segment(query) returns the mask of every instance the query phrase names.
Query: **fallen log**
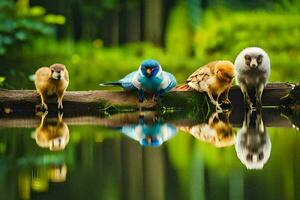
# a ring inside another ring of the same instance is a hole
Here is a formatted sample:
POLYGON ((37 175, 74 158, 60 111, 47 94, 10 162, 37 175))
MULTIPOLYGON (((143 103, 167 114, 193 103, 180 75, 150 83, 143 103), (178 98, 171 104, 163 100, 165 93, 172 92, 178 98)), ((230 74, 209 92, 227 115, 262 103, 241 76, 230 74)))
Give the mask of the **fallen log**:
MULTIPOLYGON (((204 104, 206 100, 205 94, 193 91, 184 92, 174 91, 168 93, 163 96, 158 104, 154 101, 153 101, 151 96, 146 96, 146 100, 141 104, 138 101, 136 92, 114 91, 95 90, 97 91, 67 91, 64 98, 64 112, 70 112, 75 113, 88 112, 97 109, 107 109, 112 107, 119 108, 128 108, 132 109, 141 106, 145 108, 169 107, 181 109, 190 108, 204 104)), ((32 90, 0 90, 0 113, 17 113, 21 114, 25 112, 35 112, 36 106, 40 103, 40 99, 36 91, 32 90)), ((265 89, 262 98, 262 102, 264 106, 279 106, 283 104, 281 98, 289 94, 289 93, 293 88, 295 84, 283 83, 269 83, 265 89)), ((229 98, 233 106, 243 106, 243 96, 239 87, 234 85, 229 92, 229 98)), ((56 102, 56 97, 51 97, 47 99, 49 110, 56 110, 57 105, 56 102)))
MULTIPOLYGON (((93 126, 114 127, 119 127, 130 124, 138 124, 141 115, 144 116, 144 121, 149 124, 153 123, 155 118, 160 118, 166 123, 170 123, 177 127, 178 126, 188 127, 207 122, 209 115, 205 118, 204 116, 199 118, 189 117, 191 114, 183 111, 177 112, 163 113, 159 113, 151 111, 146 112, 126 113, 120 113, 113 115, 105 116, 101 116, 100 113, 96 114, 96 111, 94 114, 88 113, 83 113, 80 115, 73 116, 67 113, 63 117, 65 123, 70 126, 85 125, 93 126)), ((41 117, 33 115, 34 116, 8 116, 0 118, 0 128, 34 128, 38 127, 41 121, 41 117)), ((264 108, 263 111, 263 120, 266 127, 292 127, 293 122, 289 119, 281 114, 280 110, 276 108, 264 108)), ((243 110, 237 109, 233 109, 230 115, 229 120, 233 127, 242 127, 243 121, 243 110)), ((47 116, 48 119, 56 119, 58 115, 52 114, 47 116)))

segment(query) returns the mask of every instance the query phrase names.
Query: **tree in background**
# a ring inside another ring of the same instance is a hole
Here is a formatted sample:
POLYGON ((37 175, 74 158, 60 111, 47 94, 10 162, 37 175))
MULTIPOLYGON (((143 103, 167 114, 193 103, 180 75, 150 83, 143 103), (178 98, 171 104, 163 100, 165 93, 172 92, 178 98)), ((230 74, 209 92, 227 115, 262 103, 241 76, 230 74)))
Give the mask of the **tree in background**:
POLYGON ((46 14, 46 10, 40 6, 29 7, 29 0, 19 0, 15 2, 10 0, 2 0, 0 3, 0 55, 6 54, 11 50, 18 50, 22 44, 29 43, 35 39, 40 36, 48 36, 54 33, 54 29, 53 24, 65 24, 65 18, 61 15, 46 14))

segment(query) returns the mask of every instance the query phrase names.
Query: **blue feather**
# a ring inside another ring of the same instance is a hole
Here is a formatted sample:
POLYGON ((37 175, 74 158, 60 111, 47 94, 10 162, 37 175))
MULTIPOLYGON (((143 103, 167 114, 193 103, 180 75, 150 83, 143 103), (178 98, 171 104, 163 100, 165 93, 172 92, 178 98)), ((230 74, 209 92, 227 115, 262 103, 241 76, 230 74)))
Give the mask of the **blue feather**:
POLYGON ((131 91, 137 90, 137 89, 133 84, 133 79, 138 72, 139 71, 135 71, 127 75, 123 78, 118 81, 114 82, 103 83, 99 85, 101 86, 119 86, 126 90, 131 91))
POLYGON ((131 138, 140 142, 140 145, 145 146, 158 146, 162 144, 164 142, 172 138, 177 132, 177 129, 172 125, 173 124, 156 122, 157 123, 151 124, 147 124, 141 123, 134 125, 126 125, 121 128, 120 129, 121 132, 131 138))
MULTIPOLYGON (((176 79, 171 73, 163 71, 161 69, 159 62, 155 60, 150 59, 142 62, 141 67, 138 71, 135 71, 127 75, 119 81, 107 83, 99 84, 102 86, 119 86, 126 90, 132 91, 139 90, 141 95, 142 93, 143 95, 143 91, 148 91, 146 92, 154 93, 157 98, 164 93, 169 91, 176 86, 176 79), (152 72, 150 76, 147 74, 147 70, 152 67, 152 72), (161 70, 161 73, 158 72, 161 70)), ((142 102, 144 98, 142 94, 139 98, 140 98, 142 102)))

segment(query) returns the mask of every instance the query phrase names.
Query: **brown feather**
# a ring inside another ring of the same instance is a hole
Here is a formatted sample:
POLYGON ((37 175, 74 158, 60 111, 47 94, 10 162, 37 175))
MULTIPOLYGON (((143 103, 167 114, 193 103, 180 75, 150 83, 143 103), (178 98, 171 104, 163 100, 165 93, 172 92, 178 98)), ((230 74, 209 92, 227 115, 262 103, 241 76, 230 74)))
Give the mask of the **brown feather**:
POLYGON ((171 91, 189 91, 192 89, 186 84, 182 84, 177 86, 171 91))

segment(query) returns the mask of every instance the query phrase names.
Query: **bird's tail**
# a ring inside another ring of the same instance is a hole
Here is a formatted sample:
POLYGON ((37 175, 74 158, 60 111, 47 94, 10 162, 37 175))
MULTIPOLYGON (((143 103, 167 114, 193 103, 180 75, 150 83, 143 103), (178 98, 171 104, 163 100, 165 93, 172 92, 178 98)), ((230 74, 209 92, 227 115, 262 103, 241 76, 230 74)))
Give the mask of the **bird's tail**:
POLYGON ((187 91, 191 90, 191 89, 188 84, 182 84, 177 86, 172 90, 175 91, 187 91))
POLYGON ((101 83, 98 85, 103 86, 121 86, 121 83, 119 82, 109 82, 107 83, 101 83))

